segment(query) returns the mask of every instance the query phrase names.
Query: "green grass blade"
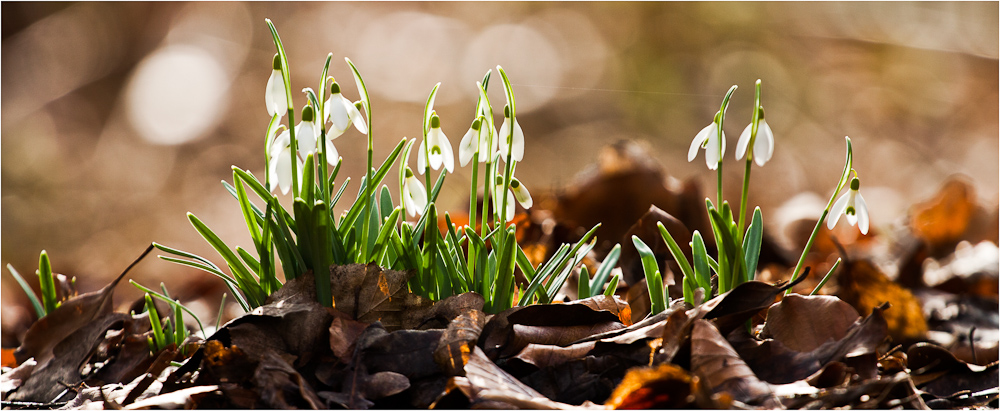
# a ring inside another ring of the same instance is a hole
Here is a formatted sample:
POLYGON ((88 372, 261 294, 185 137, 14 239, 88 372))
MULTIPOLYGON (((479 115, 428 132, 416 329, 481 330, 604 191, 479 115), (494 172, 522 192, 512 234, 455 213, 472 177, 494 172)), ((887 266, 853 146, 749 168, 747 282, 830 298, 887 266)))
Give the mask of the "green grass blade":
POLYGON ((694 272, 686 257, 683 253, 671 234, 661 222, 658 222, 657 225, 662 237, 667 245, 670 252, 677 263, 684 277, 690 276, 694 277, 694 272))
POLYGON ((30 286, 26 281, 14 268, 11 264, 7 264, 7 268, 25 293, 29 299, 39 319, 45 316, 46 314, 44 307, 30 286))
MULTIPOLYGON (((372 180, 374 185, 380 184, 384 178, 390 167, 394 164, 405 144, 406 140, 404 137, 397 145, 379 168, 373 175, 372 180)), ((351 227, 362 211, 364 207, 364 201, 356 201, 351 207, 340 223, 340 227, 351 227)), ((362 182, 362 186, 359 188, 359 192, 364 192, 366 182, 362 182)))
POLYGON ((44 250, 40 252, 39 261, 39 269, 37 272, 39 280, 42 303, 47 313, 50 313, 56 309, 58 305, 58 301, 56 293, 56 289, 50 261, 46 251, 44 250))
POLYGON ((169 262, 188 266, 202 270, 217 276, 223 279, 227 287, 241 305, 245 312, 249 312, 251 310, 246 301, 237 290, 239 290, 239 285, 232 279, 220 271, 211 267, 195 262, 172 257, 163 256, 159 256, 159 258, 169 262))
POLYGON ((618 262, 621 252, 621 244, 616 244, 614 248, 608 253, 595 273, 594 277, 590 282, 589 288, 592 290, 599 290, 605 283, 618 262))
POLYGON ((257 216, 254 212, 245 190, 244 186, 238 174, 234 171, 233 176, 234 185, 236 190, 237 197, 244 219, 255 245, 261 244, 262 237, 257 220, 257 216))
MULTIPOLYGON (((205 335, 205 330, 199 318, 190 310, 168 296, 157 292, 130 279, 129 283, 148 294, 174 306, 178 307, 189 314, 197 323, 203 335, 205 335)), ((177 324, 182 324, 179 320, 177 324)))
POLYGON ((146 294, 144 297, 145 301, 146 309, 148 313, 153 333, 154 344, 157 350, 163 349, 166 345, 166 338, 159 315, 150 295, 146 294))
POLYGON ((260 272, 260 265, 259 261, 243 248, 237 245, 236 249, 237 253, 243 262, 247 264, 248 268, 254 273, 257 273, 258 277, 260 272))
POLYGON ((763 226, 762 219, 762 214, 760 208, 756 207, 753 214, 752 219, 747 231, 744 241, 743 247, 745 251, 745 257, 746 271, 749 280, 755 279, 757 266, 761 247, 763 226))
POLYGON ((254 308, 261 305, 266 297, 253 275, 243 264, 236 255, 213 231, 192 213, 188 213, 189 220, 202 237, 220 254, 230 267, 237 282, 240 286, 240 288, 247 296, 248 301, 254 308))
POLYGON ((589 271, 585 264, 581 268, 579 277, 578 282, 578 299, 582 299, 591 297, 591 292, 590 285, 591 279, 589 275, 589 271))
POLYGON ((661 275, 659 271, 657 262, 653 253, 645 243, 637 236, 633 235, 632 238, 633 243, 641 257, 645 277, 651 302, 651 314, 654 315, 666 309, 666 304, 662 282, 661 275))
POLYGON ((699 231, 695 229, 692 242, 693 247, 692 250, 695 275, 693 279, 695 284, 704 289, 706 300, 711 298, 711 275, 708 260, 709 259, 706 247, 703 239, 699 231))
POLYGON ((830 269, 824 276, 814 289, 809 295, 816 295, 819 291, 827 282, 839 266, 842 261, 839 257, 830 269))
POLYGON ((612 297, 615 293, 617 289, 620 278, 620 274, 615 274, 612 278, 604 292, 604 295, 608 297, 612 297))

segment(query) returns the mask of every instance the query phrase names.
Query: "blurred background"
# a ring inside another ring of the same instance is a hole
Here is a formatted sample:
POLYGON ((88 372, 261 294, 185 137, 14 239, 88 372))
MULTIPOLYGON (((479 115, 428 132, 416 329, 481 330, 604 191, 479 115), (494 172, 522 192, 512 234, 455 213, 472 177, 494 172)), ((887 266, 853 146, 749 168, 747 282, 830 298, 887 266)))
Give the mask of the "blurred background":
MULTIPOLYGON (((518 176, 534 193, 570 187, 576 174, 595 161, 601 147, 621 139, 640 140, 671 177, 699 179, 709 189, 715 181, 701 157, 689 164, 685 154, 694 135, 710 122, 729 86, 739 85, 727 114, 726 191, 737 196, 743 169, 732 157, 737 137, 750 120, 754 80, 763 79, 763 103, 776 140, 775 155, 765 168, 754 167, 751 205, 761 205, 768 224, 780 220, 779 207, 800 192, 825 203, 844 162, 844 135, 850 135, 875 229, 905 217, 909 205, 932 196, 950 174, 968 174, 981 202, 996 209, 998 194, 998 6, 996 2, 558 3, 388 3, 2 3, 2 9, 2 257, 26 276, 37 268, 39 251, 47 249, 55 271, 76 276, 81 292, 96 290, 122 271, 152 240, 221 261, 189 224, 185 212, 194 212, 231 246, 251 244, 237 204, 219 181, 232 179, 231 164, 264 175, 265 89, 275 48, 263 19, 272 18, 289 53, 295 102, 304 105, 303 87, 316 87, 327 52, 335 55, 331 71, 353 101, 359 97, 343 57, 350 57, 363 74, 372 96, 376 162, 380 162, 403 136, 419 137, 423 104, 434 83, 441 82, 436 108, 455 149, 473 118, 477 80, 499 63, 511 77, 528 146, 518 176)), ((222 283, 210 275, 148 257, 129 277, 152 288, 162 281, 180 300, 222 293, 222 283)), ((352 129, 335 142, 344 160, 341 176, 363 175, 365 139, 352 129)), ((21 290, 5 272, 2 293, 4 327, 33 316, 21 290)), ((467 209, 469 169, 450 175, 439 204, 454 211, 467 209)), ((137 289, 122 283, 115 299, 122 306, 141 296, 137 289)), ((212 318, 218 298, 189 302, 189 307, 212 318)), ((499 80, 489 89, 496 110, 503 110, 499 80)), ((395 185, 395 172, 385 182, 395 185)))

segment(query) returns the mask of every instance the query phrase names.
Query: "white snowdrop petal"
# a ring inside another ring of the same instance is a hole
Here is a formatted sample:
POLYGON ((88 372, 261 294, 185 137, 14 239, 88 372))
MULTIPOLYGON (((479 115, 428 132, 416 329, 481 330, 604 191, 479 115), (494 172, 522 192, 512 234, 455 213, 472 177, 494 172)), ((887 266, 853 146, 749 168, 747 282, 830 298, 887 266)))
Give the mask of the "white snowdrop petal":
MULTIPOLYGON (((752 131, 752 122, 744 129, 739 138, 736 149, 736 159, 739 160, 743 158, 746 153, 751 137, 752 131)), ((759 142, 760 138, 759 132, 757 141, 759 142)), ((754 150, 754 154, 756 157, 757 152, 754 150)))
POLYGON ((524 137, 523 132, 516 119, 515 119, 513 123, 514 132, 513 136, 512 145, 512 153, 511 155, 514 161, 522 161, 524 154, 524 137))
POLYGON ((773 153, 773 145, 774 147, 773 135, 770 128, 765 121, 761 121, 758 127, 758 133, 754 144, 753 153, 755 163, 759 166, 764 166, 770 159, 773 153))
POLYGON ((290 147, 287 147, 282 150, 277 159, 276 170, 276 174, 279 186, 281 190, 282 194, 287 194, 290 188, 292 179, 291 160, 291 152, 290 147))
POLYGON ((862 234, 867 235, 869 229, 870 223, 868 209, 867 205, 865 201, 860 193, 857 193, 855 200, 855 207, 857 215, 858 221, 858 227, 862 234))
POLYGON ((849 192, 842 194, 833 205, 828 215, 828 219, 827 223, 828 229, 833 229, 836 225, 839 220, 840 216, 843 215, 848 205, 849 197, 849 192))
POLYGON ((420 174, 424 174, 424 172, 427 167, 427 158, 426 143, 426 139, 421 142, 418 148, 418 171, 420 174))
POLYGON ((709 136, 711 129, 713 129, 716 123, 713 123, 707 126, 697 133, 693 140, 689 149, 688 158, 689 162, 694 160, 698 153, 698 150, 701 148, 705 141, 709 136))

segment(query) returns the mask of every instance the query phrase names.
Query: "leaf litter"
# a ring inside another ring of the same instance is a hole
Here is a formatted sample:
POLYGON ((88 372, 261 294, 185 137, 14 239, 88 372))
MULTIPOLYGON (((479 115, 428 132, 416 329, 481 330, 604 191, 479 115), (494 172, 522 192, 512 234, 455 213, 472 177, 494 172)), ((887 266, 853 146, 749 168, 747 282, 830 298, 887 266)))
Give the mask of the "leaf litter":
MULTIPOLYGON (((694 307, 682 301, 675 286, 667 310, 651 316, 643 275, 625 240, 620 263, 624 281, 615 295, 514 308, 492 315, 483 312, 483 296, 469 292, 434 302, 408 292, 410 273, 357 264, 329 268, 334 307, 317 304, 312 271, 290 281, 258 308, 225 324, 205 340, 191 339, 187 357, 174 345, 150 354, 148 316, 111 312, 113 289, 128 271, 99 291, 69 296, 60 308, 30 326, 15 353, 17 368, 5 368, 0 380, 4 408, 353 408, 528 408, 532 409, 659 408, 948 408, 997 407, 998 387, 998 320, 995 264, 981 262, 988 251, 968 252, 972 243, 996 246, 996 232, 982 227, 998 214, 976 203, 970 185, 960 176, 948 181, 934 198, 915 206, 892 240, 897 247, 874 247, 891 240, 885 236, 818 246, 806 261, 815 271, 791 284, 762 277, 707 300, 699 288, 694 307), (785 294, 817 284, 821 267, 830 257, 842 256, 844 263, 820 295, 785 294), (944 281, 925 279, 925 272, 945 277, 944 281), (885 274, 894 265, 898 282, 885 274)), ((572 241, 577 228, 611 215, 622 220, 604 224, 596 257, 601 259, 615 241, 635 234, 653 246, 666 285, 679 283, 672 257, 657 237, 655 222, 663 222, 671 231, 712 233, 701 211, 700 191, 694 182, 675 182, 630 142, 606 148, 599 162, 569 189, 550 200, 538 193, 539 204, 554 204, 552 211, 533 209, 523 224, 538 229, 527 237, 526 254, 552 252, 551 244, 572 241), (614 204, 643 205, 617 212, 614 204)), ((760 266, 787 279, 788 252, 765 237, 760 266)))

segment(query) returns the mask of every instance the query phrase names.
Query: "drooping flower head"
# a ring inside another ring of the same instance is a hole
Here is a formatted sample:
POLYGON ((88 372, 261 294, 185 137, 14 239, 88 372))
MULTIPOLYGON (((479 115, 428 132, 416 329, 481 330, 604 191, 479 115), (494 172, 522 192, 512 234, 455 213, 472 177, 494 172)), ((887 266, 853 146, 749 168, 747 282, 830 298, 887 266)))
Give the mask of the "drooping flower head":
POLYGON ((282 117, 287 111, 288 107, 284 81, 282 77, 282 63, 279 54, 275 54, 272 63, 272 71, 267 83, 265 93, 265 101, 269 116, 273 116, 277 114, 282 117))
POLYGON ((689 149, 688 158, 689 163, 696 158, 699 149, 705 149, 705 157, 707 166, 711 170, 717 170, 725 151, 726 141, 724 130, 721 134, 721 145, 719 140, 720 136, 718 125, 721 119, 722 113, 721 111, 716 114, 714 121, 709 125, 702 129, 694 138, 689 149))
POLYGON ((403 200, 407 214, 411 217, 422 213, 428 202, 426 189, 420 181, 414 175, 411 169, 407 166, 405 169, 405 177, 402 186, 402 194, 403 200))
POLYGON ((318 134, 317 126, 315 122, 315 111, 311 105, 306 105, 302 111, 301 120, 296 126, 296 134, 298 153, 304 158, 310 152, 316 152, 318 148, 318 134))
POLYGON ((332 122, 331 128, 327 132, 328 141, 336 138, 340 136, 353 124, 357 130, 363 134, 367 135, 368 130, 364 119, 359 109, 348 99, 341 94, 340 84, 334 81, 331 86, 329 98, 324 103, 323 117, 326 122, 332 122))
POLYGON ((510 151, 510 157, 515 161, 522 161, 524 153, 524 135, 515 117, 512 124, 510 108, 507 104, 504 109, 504 120, 497 136, 499 140, 499 150, 505 162, 509 162, 508 151, 510 151), (511 128, 513 128, 513 134, 511 137, 511 128))
POLYGON ((469 129, 460 142, 459 151, 459 157, 461 166, 465 167, 476 154, 480 149, 482 141, 481 135, 482 133, 482 120, 476 117, 469 129))
MULTIPOLYGON (((506 203, 504 215, 507 222, 512 221, 515 211, 515 207, 514 202, 517 201, 523 208, 528 209, 533 205, 533 201, 526 187, 517 179, 512 177, 510 185, 510 189, 506 194, 506 203)), ((494 180, 493 195, 493 202, 494 210, 500 210, 503 205, 504 194, 503 175, 497 175, 494 180)))
MULTIPOLYGON (((756 164, 762 167, 773 156, 774 144, 773 134, 771 129, 765 120, 763 107, 760 107, 758 113, 759 117, 758 128, 756 136, 753 140, 753 146, 750 155, 756 164)), ((738 141, 736 151, 736 159, 740 161, 747 152, 751 138, 753 123, 751 122, 743 131, 738 141)))
POLYGON ((441 131, 440 119, 437 114, 432 112, 430 123, 430 129, 427 134, 426 139, 422 141, 418 151, 418 168, 421 173, 426 169, 428 162, 433 169, 438 170, 443 164, 447 172, 453 172, 454 168, 454 156, 450 142, 446 135, 441 131))
POLYGON ((867 205, 859 190, 860 182, 859 178, 855 177, 851 180, 849 191, 845 193, 835 202, 830 211, 832 215, 828 221, 828 229, 833 229, 836 225, 841 215, 845 216, 848 222, 852 226, 856 224, 863 235, 868 233, 870 224, 867 205))
POLYGON ((272 142, 268 148, 267 152, 268 156, 268 169, 269 191, 274 192, 275 189, 280 187, 282 194, 287 194, 291 186, 292 178, 292 166, 293 156, 298 162, 298 167, 300 170, 304 166, 303 162, 293 155, 290 144, 290 135, 287 129, 281 132, 272 142))

